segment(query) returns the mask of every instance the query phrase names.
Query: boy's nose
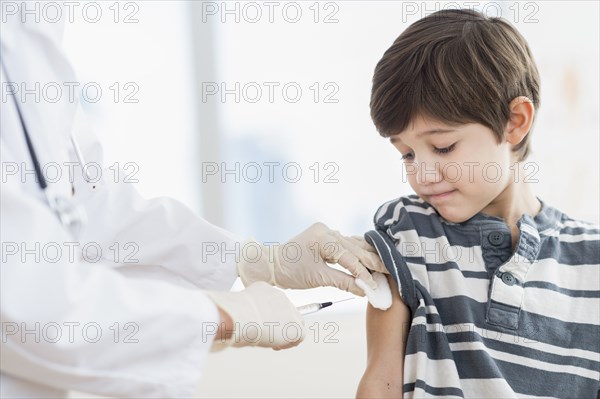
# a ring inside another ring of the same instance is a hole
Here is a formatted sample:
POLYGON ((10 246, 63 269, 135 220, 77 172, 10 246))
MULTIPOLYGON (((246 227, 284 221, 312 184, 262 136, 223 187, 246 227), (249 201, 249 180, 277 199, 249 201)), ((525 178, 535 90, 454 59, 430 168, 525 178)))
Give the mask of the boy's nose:
POLYGON ((442 174, 440 168, 439 162, 419 162, 417 165, 416 179, 418 183, 423 185, 426 184, 437 183, 442 180, 442 174))

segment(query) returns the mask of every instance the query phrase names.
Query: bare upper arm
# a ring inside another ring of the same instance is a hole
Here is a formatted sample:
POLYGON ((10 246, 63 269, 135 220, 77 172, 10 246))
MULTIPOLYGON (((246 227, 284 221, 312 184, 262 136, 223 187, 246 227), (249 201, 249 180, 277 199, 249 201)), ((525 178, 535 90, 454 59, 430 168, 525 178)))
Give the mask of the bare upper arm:
POLYGON ((388 280, 392 289, 393 298, 391 307, 385 311, 380 310, 368 305, 367 312, 367 367, 359 386, 356 397, 402 397, 404 358, 406 343, 410 325, 410 310, 400 298, 397 285, 388 274, 388 280))

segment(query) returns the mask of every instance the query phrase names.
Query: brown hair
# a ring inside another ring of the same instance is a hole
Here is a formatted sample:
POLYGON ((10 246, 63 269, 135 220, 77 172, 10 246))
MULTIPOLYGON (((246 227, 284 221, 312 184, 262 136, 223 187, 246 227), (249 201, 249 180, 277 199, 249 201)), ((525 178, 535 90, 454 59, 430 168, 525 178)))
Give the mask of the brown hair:
MULTIPOLYGON (((407 28, 384 54, 375 69, 370 105, 372 118, 379 133, 384 137, 390 137, 403 131, 416 116, 421 115, 452 125, 471 123, 479 123, 491 129, 500 143, 510 115, 509 104, 512 99, 525 95, 532 101, 536 112, 539 107, 539 74, 527 42, 515 28, 501 18, 489 18, 475 10, 441 10, 417 21, 407 28)), ((522 162, 529 154, 529 132, 514 150, 522 162)))

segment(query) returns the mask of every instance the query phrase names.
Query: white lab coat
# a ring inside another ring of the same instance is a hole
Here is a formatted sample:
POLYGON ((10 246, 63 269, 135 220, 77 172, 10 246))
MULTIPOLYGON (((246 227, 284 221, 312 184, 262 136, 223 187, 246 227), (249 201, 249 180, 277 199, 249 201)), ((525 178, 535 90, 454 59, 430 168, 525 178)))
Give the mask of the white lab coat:
MULTIPOLYGON (((65 229, 48 206, 32 174, 21 177, 7 174, 11 166, 33 168, 11 94, 6 95, 6 75, 3 70, 0 76, 3 85, 0 124, 2 178, 0 227, 2 246, 0 315, 2 326, 0 390, 2 397, 65 397, 68 390, 84 391, 99 395, 135 397, 187 397, 197 392, 202 367, 213 341, 212 329, 219 320, 216 306, 198 289, 229 290, 236 277, 234 256, 205 255, 202 243, 209 242, 232 249, 237 238, 201 219, 181 204, 171 199, 143 200, 131 184, 105 179, 93 188, 81 178, 81 168, 75 167, 74 200, 81 204, 87 215, 87 224, 78 238, 65 229), (87 260, 80 257, 81 247, 89 243, 102 248, 102 258, 87 260), (71 259, 70 248, 75 248, 75 257, 71 259), (122 251, 116 257, 114 244, 122 251), (57 247, 63 250, 57 261, 57 247)), ((60 23, 21 23, 17 15, 1 24, 1 57, 11 82, 25 82, 28 89, 35 88, 35 82, 75 82, 75 76, 61 49, 62 27, 60 23)), ((19 105, 41 164, 76 161, 68 137, 75 130, 87 162, 101 162, 102 151, 90 130, 80 123, 80 107, 65 96, 55 104, 30 95, 19 105)), ((49 185, 50 189, 71 195, 72 185, 64 175, 59 182, 49 185)))

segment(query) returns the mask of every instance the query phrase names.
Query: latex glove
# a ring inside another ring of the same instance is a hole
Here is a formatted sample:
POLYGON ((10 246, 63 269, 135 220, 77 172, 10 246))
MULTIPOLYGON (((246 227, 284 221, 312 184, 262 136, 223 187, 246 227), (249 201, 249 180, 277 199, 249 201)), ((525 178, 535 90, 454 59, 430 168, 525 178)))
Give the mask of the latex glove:
POLYGON ((363 256, 371 258, 371 262, 368 263, 368 269, 374 272, 378 272, 384 274, 390 274, 388 270, 383 263, 380 258, 375 248, 368 243, 363 237, 359 236, 351 236, 346 238, 350 242, 355 245, 362 250, 367 253, 363 256))
POLYGON ((283 292, 264 282, 256 282, 240 292, 228 292, 204 291, 215 303, 215 304, 229 315, 233 322, 233 334, 227 339, 215 338, 211 351, 218 351, 230 346, 237 347, 255 346, 272 348, 278 350, 296 346, 304 339, 306 332, 303 318, 283 292))
POLYGON ((364 249, 370 245, 356 237, 352 238, 342 236, 339 232, 330 229, 322 223, 317 223, 282 245, 264 246, 253 240, 246 241, 242 249, 240 259, 237 265, 238 274, 245 286, 257 281, 265 281, 282 288, 303 289, 324 286, 332 286, 352 293, 359 296, 365 296, 364 292, 356 283, 355 278, 363 279, 371 288, 376 289, 377 285, 367 268, 374 270, 386 270, 376 252, 364 249), (329 267, 327 263, 337 263, 347 269, 351 274, 329 267))

